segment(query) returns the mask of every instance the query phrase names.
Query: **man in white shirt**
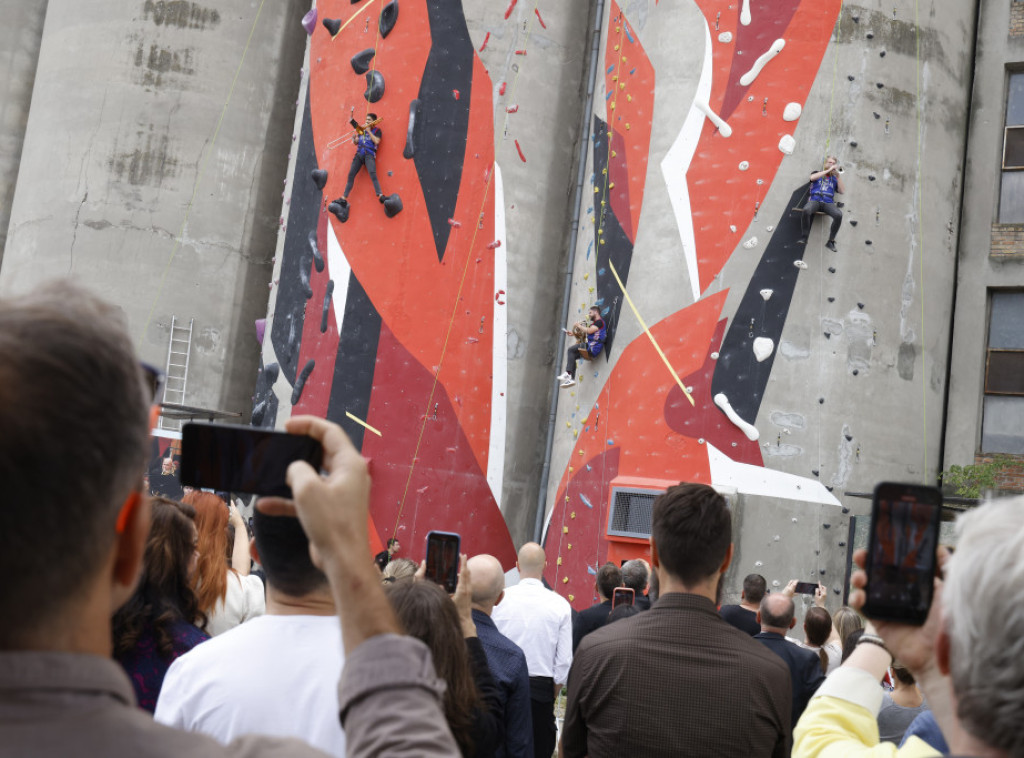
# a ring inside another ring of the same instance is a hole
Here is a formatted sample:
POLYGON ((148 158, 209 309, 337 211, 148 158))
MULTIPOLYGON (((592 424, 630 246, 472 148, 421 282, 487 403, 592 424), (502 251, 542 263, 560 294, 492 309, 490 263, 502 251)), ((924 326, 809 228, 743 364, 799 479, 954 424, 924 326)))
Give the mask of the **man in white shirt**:
POLYGON ((556 730, 553 707, 556 695, 566 681, 572 660, 572 629, 570 605, 563 597, 544 587, 541 578, 547 561, 541 545, 530 542, 519 549, 517 566, 521 579, 518 585, 506 588, 504 601, 494 608, 492 618, 500 632, 517 644, 524 652, 530 677, 531 701, 535 757, 550 758, 555 748, 556 730))
POLYGON ((345 756, 345 738, 337 716, 339 703, 336 684, 342 668, 341 628, 326 577, 311 563, 307 539, 297 518, 268 516, 257 510, 253 514, 254 540, 253 557, 262 564, 267 580, 267 613, 206 642, 175 661, 167 673, 154 713, 157 721, 186 730, 208 734, 224 744, 241 735, 254 734, 298 737, 332 755, 345 756))

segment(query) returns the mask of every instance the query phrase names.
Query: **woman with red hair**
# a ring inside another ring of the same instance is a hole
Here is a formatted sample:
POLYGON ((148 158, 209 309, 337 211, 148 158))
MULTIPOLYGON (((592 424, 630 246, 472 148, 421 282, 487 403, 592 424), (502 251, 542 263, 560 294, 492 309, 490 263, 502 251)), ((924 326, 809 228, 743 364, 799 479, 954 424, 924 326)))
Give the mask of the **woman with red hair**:
POLYGON ((261 579, 249 573, 251 564, 247 531, 243 519, 235 506, 230 506, 215 494, 196 490, 187 494, 182 501, 195 507, 198 536, 199 560, 194 582, 200 610, 207 615, 206 631, 214 637, 251 618, 262 615, 265 611, 265 595, 261 579), (229 523, 234 530, 229 554, 229 523))

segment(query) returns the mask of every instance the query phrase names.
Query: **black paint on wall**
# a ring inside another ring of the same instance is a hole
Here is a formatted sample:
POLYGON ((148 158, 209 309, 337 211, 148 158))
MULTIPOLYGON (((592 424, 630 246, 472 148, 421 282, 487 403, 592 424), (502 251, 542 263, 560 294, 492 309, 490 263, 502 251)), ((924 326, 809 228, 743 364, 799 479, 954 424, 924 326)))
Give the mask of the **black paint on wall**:
POLYGON ((461 183, 468 129, 474 59, 474 52, 460 0, 432 0, 428 5, 429 21, 432 46, 424 71, 418 95, 420 106, 413 130, 414 160, 432 228, 438 259, 443 260, 451 228, 448 222, 454 215, 461 183))
POLYGON ((339 339, 338 350, 327 413, 327 418, 341 425, 357 448, 361 450, 365 428, 346 417, 346 410, 361 419, 366 419, 369 410, 381 324, 381 318, 358 280, 353 274, 349 279, 343 323, 343 331, 339 339))
POLYGON ((800 270, 793 263, 808 254, 810 269, 828 265, 826 256, 835 255, 824 249, 805 251, 806 245, 798 241, 801 236, 800 213, 789 210, 799 205, 807 186, 806 182, 793 192, 754 272, 722 343, 712 380, 712 396, 723 392, 739 416, 750 424, 755 423, 779 345, 800 270), (755 359, 752 342, 759 337, 771 338, 775 347, 771 355, 761 363, 755 359), (774 290, 767 302, 760 293, 764 289, 774 290))

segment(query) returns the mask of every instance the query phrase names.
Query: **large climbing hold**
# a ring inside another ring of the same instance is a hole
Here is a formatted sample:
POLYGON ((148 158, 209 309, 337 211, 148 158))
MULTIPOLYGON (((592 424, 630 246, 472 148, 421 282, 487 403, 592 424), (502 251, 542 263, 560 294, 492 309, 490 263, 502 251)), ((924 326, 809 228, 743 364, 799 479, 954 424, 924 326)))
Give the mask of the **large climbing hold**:
POLYGON ((367 88, 364 93, 364 97, 368 102, 373 103, 377 102, 383 97, 385 90, 385 83, 383 75, 379 71, 375 70, 366 72, 367 88))
POLYGON ((307 12, 303 17, 301 22, 304 29, 308 35, 312 35, 315 29, 318 16, 318 12, 316 6, 307 12))
POLYGON ((314 169, 311 173, 311 177, 318 190, 323 190, 326 185, 328 178, 328 171, 321 169, 314 169))
POLYGON ((369 70, 371 62, 375 55, 375 48, 367 48, 352 56, 350 63, 355 73, 361 75, 365 73, 369 70))
POLYGON ((332 213, 341 223, 346 223, 349 217, 350 206, 346 199, 339 198, 328 205, 328 211, 332 213))
POLYGON ((393 193, 393 194, 386 196, 383 203, 386 214, 391 219, 403 210, 403 204, 400 197, 397 193, 393 193))
POLYGON ((416 123, 416 117, 419 111, 420 103, 420 99, 413 99, 410 103, 408 121, 406 143, 403 152, 403 158, 408 159, 414 158, 415 153, 415 142, 414 138, 416 123))
POLYGON ((305 384, 313 370, 315 366, 315 359, 310 359, 306 363, 301 372, 294 385, 291 397, 291 405, 295 406, 301 397, 305 384))
POLYGON ((340 31, 342 23, 340 19, 330 19, 326 18, 321 22, 331 35, 332 39, 337 36, 340 31))
POLYGON ((398 0, 392 0, 382 9, 379 20, 379 30, 382 38, 386 38, 394 27, 397 20, 399 11, 398 0))

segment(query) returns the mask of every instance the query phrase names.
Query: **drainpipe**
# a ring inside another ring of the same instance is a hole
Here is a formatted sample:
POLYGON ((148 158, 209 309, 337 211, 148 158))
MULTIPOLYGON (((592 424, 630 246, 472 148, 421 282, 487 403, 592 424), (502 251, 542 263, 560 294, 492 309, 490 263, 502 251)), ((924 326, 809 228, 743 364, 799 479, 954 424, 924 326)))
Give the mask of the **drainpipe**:
MULTIPOLYGON (((591 55, 587 76, 587 92, 579 132, 582 136, 579 147, 577 180, 573 201, 573 214, 569 238, 568 261, 564 281, 562 314, 560 324, 568 322, 576 245, 578 234, 588 152, 591 140, 591 126, 593 118, 593 100, 597 74, 605 0, 597 0, 595 17, 590 45, 591 55)), ((534 530, 534 539, 539 543, 543 535, 543 528, 546 509, 546 495, 549 481, 559 393, 556 389, 552 394, 549 411, 544 460, 541 476, 534 530)), ((556 356, 564 355, 566 335, 560 332, 556 356)))

